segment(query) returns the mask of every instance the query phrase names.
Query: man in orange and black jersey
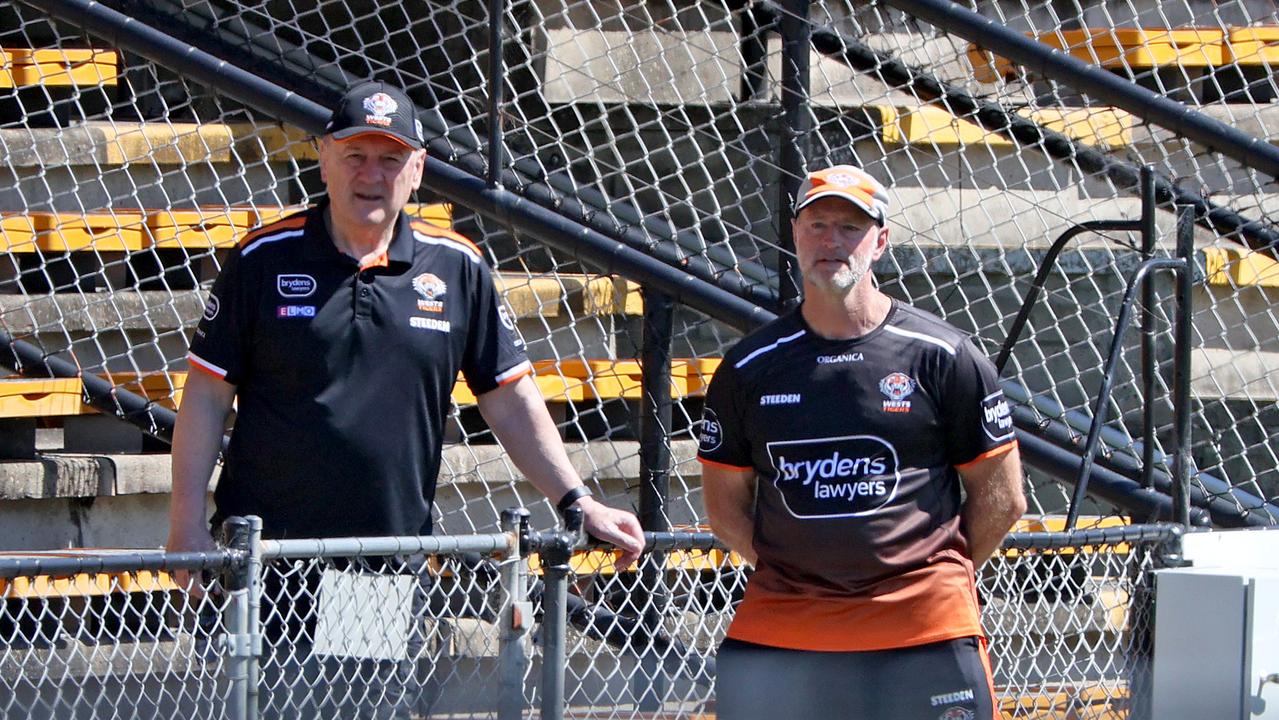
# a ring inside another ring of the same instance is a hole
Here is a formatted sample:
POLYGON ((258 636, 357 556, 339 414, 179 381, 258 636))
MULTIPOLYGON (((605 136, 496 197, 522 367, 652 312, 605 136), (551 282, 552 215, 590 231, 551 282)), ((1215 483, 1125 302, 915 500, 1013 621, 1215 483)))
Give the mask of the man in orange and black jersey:
MULTIPOLYGON (((206 493, 233 401, 238 403, 233 433, 215 495, 214 522, 231 515, 258 515, 268 539, 430 534, 434 494, 452 388, 460 370, 477 397, 480 411, 514 463, 562 512, 575 505, 582 510, 585 530, 621 549, 620 566, 630 566, 644 546, 636 517, 593 499, 570 462, 538 388, 514 324, 501 303, 480 250, 463 236, 412 220, 402 209, 424 175, 426 148, 416 107, 401 89, 371 81, 351 87, 336 106, 317 148, 326 197, 315 207, 249 233, 231 255, 215 284, 191 344, 189 375, 173 435, 169 551, 201 551, 213 549, 206 513, 206 493)), ((286 704, 291 676, 270 690, 267 710, 285 717, 407 716, 413 710, 403 661, 378 662, 372 673, 356 668, 363 684, 357 708, 316 709, 315 704, 286 704)), ((268 641, 288 657, 306 657, 298 677, 315 668, 304 647, 316 614, 298 607, 317 594, 309 578, 298 592, 268 592, 293 612, 266 613, 268 641), (302 628, 278 628, 282 618, 311 617, 302 628)), ((343 694, 315 682, 310 691, 344 700, 343 694)))
POLYGON ((717 713, 721 719, 824 718, 987 720, 996 712, 974 576, 1025 508, 1020 461, 1009 411, 992 365, 961 330, 878 291, 869 269, 887 248, 888 191, 859 167, 837 166, 810 173, 795 204, 794 237, 805 292, 800 308, 745 338, 726 355, 708 391, 699 447, 706 508, 715 533, 756 567, 718 656, 717 713))

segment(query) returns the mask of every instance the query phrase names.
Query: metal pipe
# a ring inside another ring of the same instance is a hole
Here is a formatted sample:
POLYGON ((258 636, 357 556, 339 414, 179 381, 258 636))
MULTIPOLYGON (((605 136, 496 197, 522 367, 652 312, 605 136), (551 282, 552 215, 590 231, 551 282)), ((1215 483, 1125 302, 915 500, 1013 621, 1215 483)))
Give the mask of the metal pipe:
MULTIPOLYGON (((1153 488, 1154 457, 1156 354, 1156 316, 1154 311, 1156 303, 1156 287, 1151 281, 1143 284, 1141 348, 1143 421, 1141 481, 1142 487, 1153 488)), ((1141 256, 1143 261, 1150 260, 1154 255, 1156 240, 1154 169, 1147 164, 1141 168, 1141 256)))
POLYGON ((667 295, 645 289, 641 362, 642 373, 641 380, 642 388, 639 427, 640 433, 640 481, 639 519, 644 530, 654 532, 669 531, 667 504, 671 456, 670 441, 672 413, 672 343, 674 304, 667 295))
POLYGON ((1177 253, 1183 265, 1177 280, 1177 316, 1174 342, 1173 397, 1176 459, 1173 465, 1174 480, 1171 491, 1176 521, 1185 526, 1189 526, 1190 482, 1193 460, 1191 454, 1192 445, 1190 412, 1191 396, 1190 382, 1192 349, 1193 289, 1192 264, 1194 237, 1192 208, 1179 205, 1177 215, 1177 253))
POLYGON ((1049 274, 1055 266, 1058 257, 1068 242, 1075 237, 1086 232, 1125 231, 1134 231, 1140 229, 1139 224, 1133 221, 1123 220, 1103 220, 1099 221, 1089 221, 1072 226, 1059 235, 1045 254, 1024 300, 995 361, 996 370, 1002 373, 1011 354, 1013 347, 1023 331, 1035 304, 1045 285, 1049 274))
POLYGON ((802 285, 799 269, 795 259, 795 247, 789 209, 796 198, 809 156, 811 125, 809 101, 811 37, 811 25, 809 21, 809 0, 782 0, 783 8, 780 20, 782 43, 782 63, 781 103, 783 114, 779 152, 778 242, 777 265, 780 307, 794 307, 799 301, 802 285))
MULTIPOLYGON (((1171 500, 1168 496, 1149 489, 1142 488, 1139 483, 1103 467, 1093 467, 1090 471, 1090 493, 1099 498, 1124 508, 1137 516, 1171 521, 1173 516, 1171 500)), ((1062 482, 1076 482, 1080 459, 1077 454, 1059 447, 1032 433, 1018 428, 1017 437, 1023 458, 1034 458, 1035 468, 1062 482)), ((1208 524, 1209 520, 1202 510, 1194 509, 1191 520, 1198 524, 1208 524)))
POLYGON ((263 588, 262 521, 259 516, 248 516, 248 560, 246 570, 246 576, 249 583, 248 596, 251 659, 248 665, 248 716, 251 720, 259 717, 260 697, 260 659, 263 654, 263 624, 261 608, 263 588))
POLYGON ((521 554, 518 538, 527 532, 530 513, 526 508, 511 508, 501 512, 501 528, 512 540, 508 553, 501 558, 500 573, 502 596, 498 616, 500 624, 498 660, 499 669, 498 720, 522 720, 524 716, 524 680, 528 670, 531 649, 527 645, 533 619, 533 607, 529 600, 527 564, 521 554))
POLYGON ((571 571, 570 560, 574 549, 582 538, 582 510, 573 506, 564 513, 564 532, 550 534, 549 541, 541 549, 541 559, 543 563, 543 581, 542 660, 540 717, 547 720, 562 720, 566 703, 564 674, 565 668, 568 576, 571 571))
POLYGON ((502 28, 502 16, 504 8, 504 0, 489 0, 488 6, 489 20, 489 45, 488 162, 486 178, 491 188, 499 183, 504 157, 501 135, 502 122, 501 115, 501 106, 504 94, 504 66, 502 28))
MULTIPOLYGON (((640 414, 640 487, 639 518, 643 529, 652 532, 669 531, 667 500, 669 494, 670 442, 672 407, 671 352, 674 306, 669 297, 659 293, 645 291, 642 358, 642 390, 640 414)), ((654 712, 660 708, 667 689, 662 660, 651 640, 660 633, 667 599, 664 587, 665 552, 653 552, 640 565, 640 581, 636 589, 635 606, 641 609, 640 622, 648 642, 639 648, 640 668, 632 680, 632 690, 641 711, 654 712)))
POLYGON ((508 552, 510 547, 511 538, 502 533, 459 536, 437 535, 364 538, 327 538, 262 540, 263 557, 270 559, 285 557, 327 558, 366 555, 388 556, 393 555, 483 553, 508 552))
MULTIPOLYGON (((1026 387, 1012 380, 1003 379, 1000 384, 1007 397, 1015 403, 1034 408, 1037 413, 1051 419, 1045 420, 1014 410, 1014 419, 1018 427, 1044 437, 1075 454, 1079 452, 1073 433, 1086 435, 1092 424, 1089 416, 1083 412, 1065 409, 1049 396, 1032 394, 1026 387)), ((1279 506, 1231 485, 1224 480, 1202 471, 1197 476, 1197 486, 1203 486, 1204 507, 1211 510, 1214 522, 1227 527, 1269 525, 1279 522, 1279 506)), ((1107 426, 1102 429, 1100 444, 1107 448, 1098 462, 1133 480, 1140 478, 1140 458, 1145 445, 1133 441, 1119 429, 1107 426)), ((1163 492, 1170 492, 1172 480, 1168 472, 1157 470, 1155 474, 1156 486, 1163 492)), ((1155 466, 1171 467, 1174 459, 1155 450, 1155 466)), ((1192 491, 1192 500, 1198 504, 1196 491, 1192 491)))
POLYGON ((677 302, 721 319, 744 331, 757 327, 776 317, 773 313, 745 299, 615 240, 565 218, 526 197, 498 188, 489 188, 479 179, 428 155, 424 175, 430 185, 448 200, 464 205, 515 228, 545 244, 606 272, 620 272, 643 285, 670 297, 677 302))
POLYGON ((1164 128, 1250 167, 1279 179, 1279 148, 1155 92, 1113 74, 1098 65, 1090 64, 1028 38, 1019 31, 948 0, 886 0, 889 5, 1013 61, 1042 76, 1067 84, 1085 94, 1097 103, 1119 107, 1148 123, 1164 128))
MULTIPOLYGON (((1190 495, 1192 507, 1203 509, 1211 523, 1221 527, 1234 528, 1272 526, 1277 518, 1259 509, 1241 510, 1235 499, 1227 494, 1220 495, 1209 492, 1198 486, 1192 486, 1190 495)), ((1013 409, 1014 421, 1020 427, 1036 427, 1036 435, 1075 456, 1080 452, 1084 437, 1059 420, 1037 418, 1035 412, 1025 405, 1015 405, 1013 409)), ((1127 452, 1102 449, 1095 457, 1095 468, 1103 468, 1138 484, 1141 476, 1141 459, 1127 452)), ((1151 490, 1170 496, 1173 480, 1167 472, 1156 472, 1151 490)), ((1134 521, 1141 522, 1157 519, 1134 514, 1134 521)), ((1077 471, 1069 473, 1070 483, 1077 479, 1077 471)), ((1099 445, 1106 443, 1104 437, 1099 445)), ((1172 521, 1170 516, 1164 519, 1172 521)))
POLYGON ((1087 440, 1081 453, 1082 458, 1067 518, 1066 529, 1073 529, 1083 500, 1087 491, 1089 477, 1100 436, 1100 431, 1109 409, 1109 401, 1119 360, 1122 353, 1122 343, 1130 322, 1135 293, 1151 272, 1163 269, 1172 269, 1185 267, 1181 260, 1167 258, 1157 258, 1143 262, 1131 276, 1123 299, 1107 359, 1103 369, 1102 381, 1094 407, 1093 418, 1087 440))
POLYGON ((126 389, 113 386, 110 382, 90 372, 82 372, 78 366, 56 357, 45 355, 41 349, 30 343, 16 339, 6 331, 0 329, 0 347, 8 350, 0 353, 0 363, 24 375, 42 377, 79 379, 90 405, 107 414, 126 420, 152 436, 170 442, 176 413, 126 389))
MULTIPOLYGON (((230 686, 228 691, 227 710, 229 717, 235 720, 249 720, 251 707, 256 708, 256 677, 250 677, 250 667, 253 657, 251 651, 252 640, 250 591, 252 569, 246 565, 238 572, 228 573, 226 582, 228 597, 225 613, 226 636, 227 674, 230 686)), ((223 522, 223 533, 229 548, 243 554, 250 553, 250 523, 243 517, 232 517, 223 522)))

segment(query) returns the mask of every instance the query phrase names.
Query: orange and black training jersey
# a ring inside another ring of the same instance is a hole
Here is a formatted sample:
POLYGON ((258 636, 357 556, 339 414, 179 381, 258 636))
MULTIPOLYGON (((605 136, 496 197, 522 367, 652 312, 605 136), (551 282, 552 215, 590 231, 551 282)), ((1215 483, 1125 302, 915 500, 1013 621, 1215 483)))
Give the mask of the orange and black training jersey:
POLYGON ((728 635, 742 641, 799 649, 842 651, 889 649, 981 634, 972 564, 960 520, 960 483, 956 467, 1015 448, 1011 414, 998 384, 994 367, 964 333, 928 313, 894 301, 885 322, 868 334, 852 340, 828 340, 813 333, 796 310, 747 337, 726 354, 707 392, 698 457, 703 463, 756 472, 757 484, 753 543, 759 559, 728 635))
POLYGON ((481 394, 529 373, 530 366, 512 320, 498 298, 489 270, 479 250, 461 235, 401 215, 383 261, 364 267, 337 250, 324 226, 322 205, 248 233, 216 281, 191 344, 191 369, 210 373, 237 387, 237 416, 224 468, 215 493, 216 521, 230 515, 259 514, 269 537, 319 537, 429 534, 431 513, 451 392, 460 369, 474 393, 481 394))

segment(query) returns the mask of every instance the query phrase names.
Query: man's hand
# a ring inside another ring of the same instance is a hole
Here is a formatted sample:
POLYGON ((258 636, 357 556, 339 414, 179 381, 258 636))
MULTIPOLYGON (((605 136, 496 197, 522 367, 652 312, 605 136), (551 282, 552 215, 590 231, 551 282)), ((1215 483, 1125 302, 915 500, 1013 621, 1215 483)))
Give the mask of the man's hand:
POLYGON ((629 568, 635 564, 645 545, 642 529, 637 519, 632 513, 607 506, 588 496, 577 501, 576 506, 583 511, 583 527, 588 534, 602 541, 610 543, 620 550, 621 554, 615 561, 615 567, 619 570, 629 568))
MULTIPOLYGON (((166 545, 166 551, 171 553, 190 552, 212 552, 218 549, 207 529, 202 524, 188 527, 171 527, 170 532, 166 545)), ((197 577, 193 577, 192 572, 188 570, 176 570, 172 572, 175 583, 187 592, 195 600, 199 600, 205 593, 205 589, 197 577)))

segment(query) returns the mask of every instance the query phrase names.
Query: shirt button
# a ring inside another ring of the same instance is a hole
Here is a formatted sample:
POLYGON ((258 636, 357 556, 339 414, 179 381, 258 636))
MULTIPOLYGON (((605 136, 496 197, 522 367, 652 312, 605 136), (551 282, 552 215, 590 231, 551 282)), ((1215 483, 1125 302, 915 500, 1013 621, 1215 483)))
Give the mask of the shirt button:
POLYGON ((367 288, 362 288, 359 294, 363 297, 368 297, 370 294, 370 290, 367 288))

